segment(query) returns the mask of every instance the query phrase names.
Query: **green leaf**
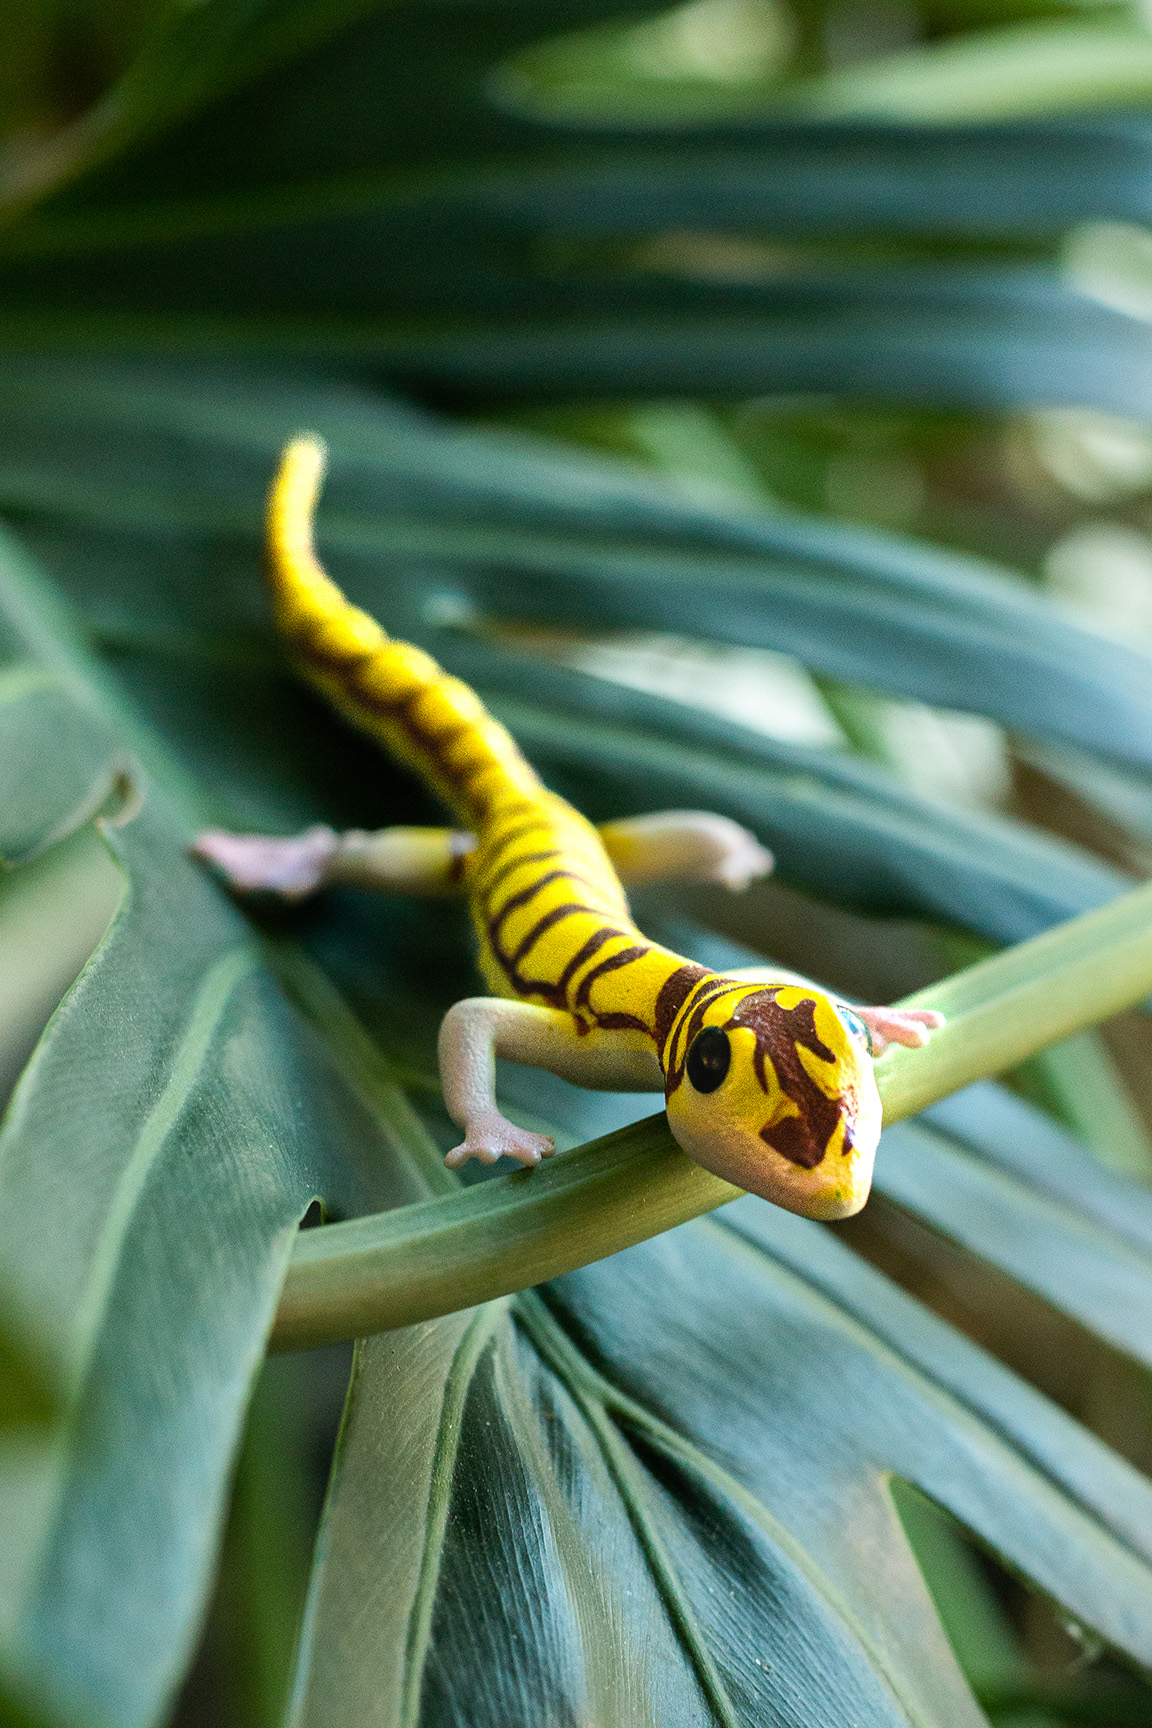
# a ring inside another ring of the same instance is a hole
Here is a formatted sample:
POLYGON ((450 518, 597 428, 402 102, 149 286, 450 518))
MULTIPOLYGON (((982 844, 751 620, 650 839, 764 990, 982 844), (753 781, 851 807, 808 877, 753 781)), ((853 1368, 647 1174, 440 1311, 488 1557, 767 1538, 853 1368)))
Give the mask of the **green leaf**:
MULTIPOLYGON (((102 945, 56 1013, 21 1081, 0 1135, 0 1214, 6 1275, 64 1366, 63 1410, 42 1444, 0 1471, 6 1542, 0 1608, 6 1641, 62 1713, 118 1726, 153 1721, 186 1658, 209 1573, 229 1462, 298 1220, 319 1192, 336 1213, 386 1205, 395 1188, 399 1144, 352 1090, 316 1033, 285 1001, 252 933, 184 854, 185 830, 160 788, 150 789, 137 816, 104 841, 127 883, 124 903, 102 945)), ((26 656, 59 618, 39 610, 35 576, 7 541, 0 564, 0 611, 26 656)), ((79 714, 101 708, 100 675, 84 679, 81 649, 57 637, 54 663, 69 666, 79 714)), ((50 810, 68 804, 50 788, 55 766, 42 754, 36 765, 50 810)), ((75 785, 76 765, 65 752, 59 770, 63 788, 75 785)))
POLYGON ((5 864, 16 864, 61 840, 106 807, 121 801, 130 779, 127 761, 104 717, 76 701, 46 667, 29 660, 13 660, 0 673, 0 848, 5 864), (46 787, 40 774, 44 738, 52 739, 57 766, 46 787))
POLYGON ((904 1541, 887 1490, 891 1474, 916 1484, 1085 1623, 1147 1666, 1152 1653, 1152 1624, 1134 1605, 1148 1598, 1152 1494, 1140 1478, 1002 1368, 911 1303, 818 1228, 745 1199, 714 1223, 689 1226, 568 1278, 507 1314, 498 1305, 362 1345, 321 1539, 292 1721, 307 1728, 347 1721, 417 1724, 464 1711, 475 1724, 536 1722, 542 1697, 573 1718, 621 1722, 810 1724, 977 1724, 982 1719, 963 1685, 904 1541))
MULTIPOLYGON (((884 1136, 876 1174, 876 1189, 941 1233, 1002 1270, 1127 1355, 1152 1366, 1152 1196, 1131 1184, 1114 1196, 1127 1203, 1133 1220, 1128 1229, 1099 1223, 1081 1196, 1096 1187, 1099 1163, 1074 1145, 1065 1149, 1061 1176, 1076 1192, 1070 1200, 1041 1197, 1044 1185, 995 1169, 964 1146, 917 1123, 900 1123, 884 1136), (1140 1246, 1134 1242, 1138 1223, 1144 1225, 1140 1246)), ((1003 1131, 997 1138, 998 1148, 1012 1144, 1003 1131)))
POLYGON ((195 6, 167 0, 137 59, 107 101, 119 110, 117 141, 136 136, 145 127, 170 122, 209 99, 217 99, 243 83, 382 4, 385 0, 248 0, 242 7, 225 0, 202 0, 195 6))
POLYGON ((165 0, 133 61, 121 77, 79 119, 53 136, 25 147, 6 164, 7 171, 0 180, 0 220, 16 215, 142 137, 184 115, 379 4, 383 0, 248 0, 240 6, 229 0, 165 0))
POLYGON ((51 1716, 41 1701, 37 1701, 29 1687, 16 1674, 0 1673, 0 1728, 63 1728, 59 1721, 51 1716))
POLYGON ((0 1447, 10 1428, 42 1427, 58 1412, 60 1399, 59 1375, 54 1364, 47 1358, 43 1345, 27 1315, 21 1313, 6 1284, 0 1287, 0 1447))
POLYGON ((18 1611, 19 1644, 49 1672, 60 1699, 125 1722, 148 1720, 173 1680, 195 1624, 229 1457, 297 1221, 318 1191, 335 1207, 361 1204, 374 1187, 367 1173, 350 1193, 346 1158, 333 1168, 336 1147, 368 1153, 380 1134, 331 1072, 321 1049, 292 1021, 245 933, 180 858, 171 836, 142 816, 115 843, 133 893, 112 934, 65 1004, 29 1067, 0 1144, 6 1229, 5 1256, 24 1300, 37 1303, 70 1361, 68 1409, 42 1483, 43 1504, 18 1611), (162 954, 168 986, 141 1016, 141 979, 155 975, 162 954), (197 1387, 195 1398, 172 1398, 173 1379, 197 1387), (80 1115, 67 1106, 79 1087, 87 1105, 80 1115))
POLYGON ((463 659, 450 631, 435 627, 424 606, 446 595, 488 617, 525 618, 571 627, 591 618, 599 628, 657 628, 787 651, 824 671, 947 707, 975 707, 1018 731, 1054 737, 1146 767, 1152 766, 1152 668, 1147 653, 1089 632, 1003 569, 887 535, 807 517, 696 501, 652 475, 538 439, 450 426, 337 381, 301 383, 293 374, 213 374, 200 365, 9 357, 0 420, 0 499, 49 525, 42 548, 96 629, 121 644, 188 649, 201 644, 252 658, 268 634, 255 559, 264 487, 280 443, 303 423, 325 434, 334 468, 319 518, 322 548, 340 577, 398 633, 418 633, 434 652, 463 659), (181 581, 156 584, 153 568, 180 559, 181 581), (63 534, 70 518, 83 533, 63 534))
MULTIPOLYGON (((470 656, 474 680, 541 769, 594 815, 605 819, 645 808, 712 806, 754 830, 773 848, 780 877, 826 899, 873 912, 911 912, 975 929, 997 943, 1024 939, 1059 919, 1115 898, 1125 879, 1085 853, 993 816, 949 810, 900 789, 885 775, 841 754, 777 743, 659 698, 549 669, 522 669, 517 694, 507 694, 512 677, 494 691, 487 677, 475 676, 477 656, 470 656)), ((449 652, 444 659, 459 670, 461 657, 449 652)))
POLYGON ((1003 267, 820 272, 743 287, 636 274, 552 280, 479 270, 454 251, 432 272, 417 241, 403 250, 419 262, 410 275, 398 263, 383 281, 360 268, 366 237, 318 226, 293 250, 268 241, 241 249, 231 235, 189 257, 176 248, 129 271, 116 253, 84 269, 90 284, 81 307, 67 286, 60 297, 34 269, 8 269, 9 293, 0 304, 0 345, 16 349, 104 348, 166 355, 204 349, 258 361, 291 355, 300 363, 372 367, 409 392, 445 394, 482 405, 696 395, 728 400, 763 394, 830 394, 903 405, 986 410, 1079 405, 1139 420, 1145 409, 1150 377, 1148 330, 1144 321, 1073 293, 1050 271, 1003 267), (339 314, 313 308, 336 289, 317 280, 316 257, 344 285, 339 314), (196 283, 200 266, 215 284, 240 269, 243 294, 196 283))
MULTIPOLYGON (((498 235, 500 257, 525 256, 525 237, 633 236, 677 228, 797 235, 905 233, 1050 236, 1091 217, 1140 221, 1147 216, 1147 122, 1139 115, 1100 115, 1087 122, 1047 119, 1008 126, 947 126, 934 106, 931 126, 899 124, 898 100, 916 97, 933 79, 951 83, 950 100, 966 120, 983 99, 1014 113, 1053 51, 1084 84, 1124 44, 1122 76, 1129 79, 1147 42, 1135 25, 1050 20, 948 40, 930 50, 854 67, 783 94, 789 111, 745 112, 736 126, 649 115, 646 124, 583 126, 512 103, 498 63, 548 24, 539 7, 439 8, 436 30, 426 29, 423 10, 387 7, 298 64, 250 86, 238 97, 28 219, 9 241, 15 252, 87 249, 351 216, 369 224, 375 243, 402 257, 416 235, 439 251, 464 240, 480 263, 498 235), (890 104, 879 123, 810 120, 804 106, 855 100, 872 115, 887 84, 890 104), (327 109, 336 94, 344 124, 332 127, 327 109)), ((652 10, 619 5, 564 9, 570 16, 652 10)))
POLYGON ((443 153, 520 143, 534 131, 487 100, 490 75, 503 56, 557 26, 595 20, 600 16, 659 12, 659 0, 551 0, 547 6, 502 0, 432 0, 397 6, 392 0, 211 0, 192 10, 169 0, 140 56, 104 108, 112 143, 136 147, 91 184, 70 192, 69 200, 124 196, 125 189, 146 187, 155 195, 235 181, 260 185, 284 170, 314 175, 319 164, 358 167, 382 154, 399 157, 406 168, 443 153), (159 125, 190 115, 172 134, 149 138, 159 125), (190 112, 208 100, 212 105, 199 116, 190 112), (343 123, 331 121, 335 101, 343 123))
POLYGON ((1112 19, 1084 22, 1062 19, 1004 27, 909 50, 888 58, 828 72, 791 96, 797 113, 877 117, 928 122, 981 121, 1140 103, 1152 92, 1152 37, 1139 20, 1112 19))

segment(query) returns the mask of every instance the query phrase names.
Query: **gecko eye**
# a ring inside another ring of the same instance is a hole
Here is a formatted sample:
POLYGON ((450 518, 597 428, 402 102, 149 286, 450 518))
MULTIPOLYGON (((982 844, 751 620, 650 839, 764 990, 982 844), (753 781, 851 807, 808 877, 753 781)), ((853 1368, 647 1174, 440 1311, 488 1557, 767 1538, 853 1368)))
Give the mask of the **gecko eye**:
POLYGON ((719 1027, 711 1026, 703 1029, 694 1040, 687 1057, 686 1070, 688 1078, 695 1090, 700 1093, 711 1093, 721 1085, 728 1072, 731 1059, 731 1049, 728 1035, 719 1027))
POLYGON ((836 1005, 836 1011, 852 1036, 865 1047, 870 1055, 874 1053, 874 1046, 870 1030, 862 1018, 850 1008, 844 1005, 836 1005))

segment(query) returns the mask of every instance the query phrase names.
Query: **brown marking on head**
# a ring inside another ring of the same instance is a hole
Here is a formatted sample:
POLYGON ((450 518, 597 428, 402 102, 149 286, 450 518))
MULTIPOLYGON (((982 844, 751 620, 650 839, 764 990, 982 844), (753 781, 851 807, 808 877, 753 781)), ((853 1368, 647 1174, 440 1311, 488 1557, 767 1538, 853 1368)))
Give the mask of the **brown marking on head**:
MULTIPOLYGON (((822 1042, 815 1028, 815 1001, 807 998, 788 1010, 779 1005, 777 988, 767 988, 741 1001, 724 1029, 747 1027, 757 1039, 753 1066, 762 1089, 768 1093, 766 1063, 770 1061, 780 1088, 798 1107, 799 1115, 787 1117, 762 1129, 760 1138, 790 1161, 805 1168, 813 1168, 821 1162, 843 1113, 843 1098, 827 1096, 815 1082, 799 1057, 799 1046, 807 1048, 822 1061, 833 1062, 836 1054, 822 1042)), ((850 1129, 846 1122, 843 1149, 847 1153, 852 1145, 850 1129)))
MULTIPOLYGON (((723 1030, 750 1029, 756 1040, 752 1064, 758 1084, 767 1095, 770 1089, 767 1066, 770 1062, 779 1089, 797 1106, 798 1115, 785 1117, 760 1131, 765 1143, 793 1163, 811 1169, 821 1162, 844 1112, 846 1098, 827 1096, 816 1083, 799 1057, 799 1046, 807 1048, 822 1061, 833 1063, 836 1055, 820 1038, 815 1025, 815 1000, 808 998, 789 1010, 779 1005, 779 986, 768 986, 742 997, 723 1030)), ((671 1013, 659 1047, 666 1075, 666 1096, 671 1098, 683 1081, 688 1053, 710 1007, 724 994, 741 990, 741 982, 694 967, 684 967, 665 985, 671 1013)), ((848 1153, 853 1147, 850 1120, 844 1122, 843 1152, 848 1153)))

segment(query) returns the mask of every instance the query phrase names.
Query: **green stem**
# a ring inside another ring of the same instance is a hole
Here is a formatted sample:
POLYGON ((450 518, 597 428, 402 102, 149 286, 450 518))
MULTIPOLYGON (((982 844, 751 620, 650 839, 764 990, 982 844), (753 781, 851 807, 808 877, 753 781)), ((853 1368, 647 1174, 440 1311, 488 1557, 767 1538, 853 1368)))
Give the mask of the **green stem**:
MULTIPOLYGON (((536 1171, 498 1178, 450 1196, 305 1233, 294 1251, 273 1334, 274 1348, 299 1348, 407 1325, 532 1286, 620 1250, 715 1208, 740 1192, 690 1161, 674 1142, 663 1116, 655 1116, 567 1154, 536 1171)), ((905 1006, 938 1006, 949 1021, 924 1050, 892 1049, 876 1066, 886 1123, 910 1115, 972 1081, 1002 1072, 1047 1045, 1135 1003, 1152 988, 1152 885, 1148 885, 905 999, 905 1006)))

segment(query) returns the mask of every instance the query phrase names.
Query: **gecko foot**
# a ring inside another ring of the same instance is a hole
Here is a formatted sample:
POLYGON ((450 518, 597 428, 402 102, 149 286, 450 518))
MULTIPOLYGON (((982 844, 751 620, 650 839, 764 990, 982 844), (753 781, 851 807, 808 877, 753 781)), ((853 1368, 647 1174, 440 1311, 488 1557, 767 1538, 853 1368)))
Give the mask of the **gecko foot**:
POLYGON ((554 1156, 555 1144, 551 1137, 531 1133, 517 1127, 496 1111, 481 1117, 470 1117, 464 1142, 446 1154, 445 1163, 449 1169, 457 1169, 472 1157, 485 1164, 495 1163, 502 1156, 512 1157, 527 1167, 535 1167, 542 1159, 554 1156))
POLYGON ((762 879, 772 871, 774 863, 773 854, 760 845, 753 835, 731 824, 736 831, 729 846, 717 860, 706 877, 734 893, 744 893, 754 881, 762 879))
POLYGON ((928 1043, 932 1032, 945 1025, 945 1016, 938 1011, 929 1009, 901 1010, 893 1007, 857 1008, 858 1015, 867 1025, 873 1040, 873 1054, 879 1057, 892 1042, 911 1048, 920 1048, 928 1043))
POLYGON ((191 849, 194 855, 213 865, 233 889, 249 892, 261 891, 277 893, 287 900, 302 899, 321 886, 328 865, 338 846, 337 836, 331 828, 315 826, 291 838, 272 838, 234 834, 221 830, 206 830, 198 836, 191 849))

